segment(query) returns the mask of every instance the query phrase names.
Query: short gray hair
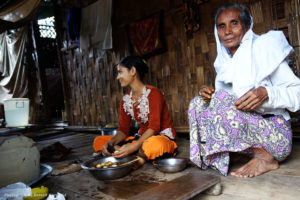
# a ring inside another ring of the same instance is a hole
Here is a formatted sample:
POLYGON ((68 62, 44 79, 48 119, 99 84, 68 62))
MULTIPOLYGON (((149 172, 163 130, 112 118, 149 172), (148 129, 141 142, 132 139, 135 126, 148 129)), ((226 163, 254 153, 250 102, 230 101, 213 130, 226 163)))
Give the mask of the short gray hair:
POLYGON ((230 9, 234 9, 240 11, 240 13, 239 17, 243 25, 243 28, 247 28, 246 29, 250 28, 251 22, 251 16, 249 10, 244 4, 234 3, 228 3, 230 4, 226 4, 220 7, 219 8, 216 13, 215 18, 215 23, 217 26, 217 21, 220 14, 225 10, 230 9))

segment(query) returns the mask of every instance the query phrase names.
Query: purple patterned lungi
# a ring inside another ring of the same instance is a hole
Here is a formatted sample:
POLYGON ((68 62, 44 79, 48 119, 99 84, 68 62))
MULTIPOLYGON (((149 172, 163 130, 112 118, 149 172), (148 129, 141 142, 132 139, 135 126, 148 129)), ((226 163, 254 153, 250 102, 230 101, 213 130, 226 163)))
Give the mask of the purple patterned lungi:
POLYGON ((276 160, 281 161, 285 159, 290 154, 292 145, 292 132, 290 122, 285 120, 281 115, 265 118, 261 115, 254 112, 246 112, 237 110, 234 104, 237 100, 237 98, 224 91, 216 91, 213 95, 210 103, 206 103, 200 96, 195 97, 190 103, 188 112, 190 131, 190 157, 191 161, 204 170, 209 166, 220 171, 220 174, 227 175, 230 160, 229 156, 229 152, 250 152, 249 147, 258 148, 262 147, 272 155, 276 160))

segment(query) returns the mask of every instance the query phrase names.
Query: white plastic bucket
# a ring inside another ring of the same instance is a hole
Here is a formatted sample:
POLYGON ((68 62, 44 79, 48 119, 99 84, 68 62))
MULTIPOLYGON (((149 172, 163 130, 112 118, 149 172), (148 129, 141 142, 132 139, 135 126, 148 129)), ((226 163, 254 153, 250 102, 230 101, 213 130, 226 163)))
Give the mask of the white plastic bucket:
POLYGON ((14 98, 10 99, 4 100, 4 108, 6 124, 6 127, 15 127, 26 126, 28 125, 29 117, 29 99, 27 98, 14 98))

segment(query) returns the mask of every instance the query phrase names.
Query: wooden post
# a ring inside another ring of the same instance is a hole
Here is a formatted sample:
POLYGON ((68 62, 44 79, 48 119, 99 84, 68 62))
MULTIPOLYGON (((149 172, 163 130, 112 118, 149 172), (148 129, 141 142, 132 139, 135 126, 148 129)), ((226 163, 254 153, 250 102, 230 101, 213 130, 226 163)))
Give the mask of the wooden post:
POLYGON ((34 42, 33 43, 37 56, 37 62, 39 71, 39 75, 41 83, 42 99, 41 98, 42 103, 42 107, 41 109, 43 114, 40 115, 41 119, 41 122, 45 123, 50 122, 50 114, 48 105, 47 90, 47 82, 45 70, 45 66, 43 64, 40 52, 41 50, 40 46, 39 46, 41 42, 38 40, 40 40, 39 29, 37 22, 37 19, 36 19, 32 21, 33 38, 32 36, 32 38, 34 42))
POLYGON ((57 51, 58 57, 60 66, 62 82, 63 91, 64 99, 65 110, 66 116, 65 116, 62 118, 66 117, 67 121, 71 121, 69 119, 71 115, 70 110, 68 97, 70 97, 69 92, 69 90, 67 82, 66 70, 65 69, 66 65, 63 58, 63 52, 61 51, 62 47, 62 39, 61 35, 63 32, 61 26, 62 28, 62 19, 61 15, 59 11, 58 12, 59 8, 57 5, 55 0, 54 8, 55 6, 55 14, 54 12, 55 18, 55 29, 56 33, 57 51))

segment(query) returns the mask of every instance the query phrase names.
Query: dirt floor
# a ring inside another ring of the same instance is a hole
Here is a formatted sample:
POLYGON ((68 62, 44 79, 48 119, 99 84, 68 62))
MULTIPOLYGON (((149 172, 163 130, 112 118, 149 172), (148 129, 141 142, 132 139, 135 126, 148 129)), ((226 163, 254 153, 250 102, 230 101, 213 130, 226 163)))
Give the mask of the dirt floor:
MULTIPOLYGON (((165 173, 160 171, 150 163, 146 163, 144 166, 124 177, 119 179, 108 181, 100 181, 96 179, 88 172, 84 170, 68 174, 56 176, 49 175, 32 186, 32 187, 45 186, 49 188, 49 192, 53 194, 59 192, 66 195, 67 199, 82 199, 86 200, 95 199, 128 199, 133 197, 138 194, 149 190, 187 174, 196 172, 199 173, 212 175, 220 178, 222 194, 216 196, 209 194, 212 191, 207 190, 191 197, 194 200, 198 199, 213 200, 218 199, 227 200, 254 200, 261 199, 265 200, 272 199, 281 199, 288 200, 299 199, 300 193, 300 142, 295 141, 293 145, 293 151, 286 161, 282 162, 279 169, 254 178, 237 178, 230 176, 224 177, 217 172, 211 169, 205 170, 201 170, 190 162, 186 169, 177 173, 165 173)), ((81 132, 50 131, 45 130, 41 131, 35 131, 25 134, 37 142, 38 148, 41 149, 54 143, 59 142, 71 150, 64 160, 59 162, 47 161, 42 162, 52 166, 56 166, 64 164, 81 163, 91 158, 93 153, 92 144, 94 139, 99 133, 81 132)), ((179 152, 177 157, 189 158, 189 139, 187 134, 180 134, 177 142, 179 147, 179 152)), ((244 161, 237 161, 229 168, 232 170, 236 169, 243 164, 244 161)))

